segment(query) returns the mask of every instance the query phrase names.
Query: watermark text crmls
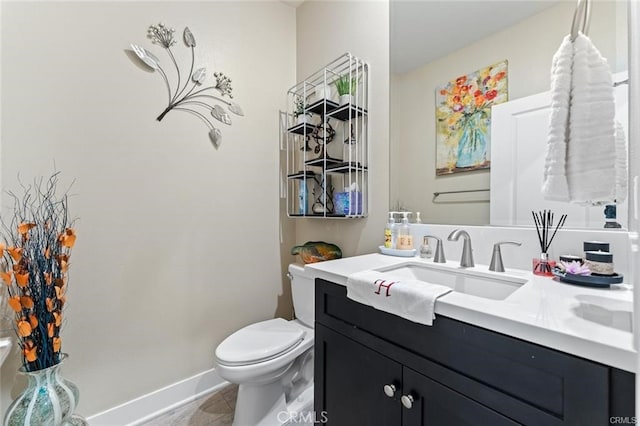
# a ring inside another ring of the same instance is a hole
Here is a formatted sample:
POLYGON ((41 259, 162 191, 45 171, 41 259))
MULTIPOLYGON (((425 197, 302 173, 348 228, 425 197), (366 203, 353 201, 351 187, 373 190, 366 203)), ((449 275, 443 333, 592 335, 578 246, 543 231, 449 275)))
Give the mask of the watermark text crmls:
POLYGON ((609 420, 610 424, 637 424, 638 420, 636 417, 631 417, 625 416, 627 417, 623 417, 619 416, 621 417, 610 417, 609 420))
POLYGON ((319 412, 311 411, 298 412, 282 411, 277 414, 277 420, 282 423, 285 423, 293 425, 298 424, 326 424, 329 419, 326 411, 319 412))

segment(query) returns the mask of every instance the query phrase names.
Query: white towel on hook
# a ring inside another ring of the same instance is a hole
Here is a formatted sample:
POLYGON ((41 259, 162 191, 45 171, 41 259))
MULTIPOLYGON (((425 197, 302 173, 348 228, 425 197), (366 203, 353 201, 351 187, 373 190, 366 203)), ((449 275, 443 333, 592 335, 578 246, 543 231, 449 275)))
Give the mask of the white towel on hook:
POLYGON ((626 200, 628 191, 628 148, 627 141, 623 126, 620 122, 616 121, 615 141, 616 145, 616 156, 615 177, 616 181, 615 192, 615 196, 616 204, 620 204, 626 200))
POLYGON ((587 36, 579 33, 574 42, 570 41, 570 36, 566 36, 553 59, 552 70, 552 94, 551 113, 543 179, 542 193, 545 199, 582 204, 605 204, 612 203, 616 194, 616 173, 615 104, 612 76, 608 64, 587 36))
POLYGON ((570 40, 570 36, 566 36, 552 59, 551 78, 551 111, 545 157, 542 192, 545 199, 556 201, 569 201, 569 193, 566 174, 566 155, 569 132, 569 113, 571 85, 571 77, 573 57, 573 44, 570 40))

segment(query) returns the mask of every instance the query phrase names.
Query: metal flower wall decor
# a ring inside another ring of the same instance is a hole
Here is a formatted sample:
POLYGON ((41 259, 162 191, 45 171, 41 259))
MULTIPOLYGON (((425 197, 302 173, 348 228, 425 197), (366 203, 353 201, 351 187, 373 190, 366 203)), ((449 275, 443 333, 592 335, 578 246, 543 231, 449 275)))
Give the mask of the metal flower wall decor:
POLYGON ((214 126, 212 121, 201 110, 205 110, 215 119, 227 125, 232 125, 231 117, 218 102, 226 105, 229 111, 239 116, 244 116, 242 108, 235 102, 231 101, 233 97, 231 84, 232 80, 221 72, 214 72, 215 85, 203 86, 208 74, 206 67, 201 67, 194 70, 196 40, 189 28, 185 27, 183 34, 183 39, 186 46, 191 49, 191 64, 188 75, 184 79, 171 48, 177 43, 174 37, 175 30, 161 23, 149 26, 148 35, 153 44, 161 46, 167 53, 176 71, 177 84, 173 90, 168 76, 157 57, 146 49, 135 44, 131 44, 133 51, 139 60, 153 72, 157 71, 164 80, 168 94, 168 105, 157 118, 159 122, 171 111, 181 111, 193 115, 206 124, 209 130, 209 137, 215 148, 220 145, 222 137, 220 130, 214 126), (217 91, 219 96, 210 92, 217 91))

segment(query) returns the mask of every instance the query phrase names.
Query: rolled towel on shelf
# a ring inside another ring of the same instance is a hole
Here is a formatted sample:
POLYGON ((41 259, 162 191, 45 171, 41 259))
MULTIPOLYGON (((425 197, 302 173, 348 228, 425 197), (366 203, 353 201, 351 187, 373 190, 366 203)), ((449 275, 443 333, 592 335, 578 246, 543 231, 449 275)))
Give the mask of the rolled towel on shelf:
POLYGON ((420 281, 401 278, 394 278, 392 274, 370 270, 351 274, 347 280, 347 297, 357 302, 374 307, 376 309, 393 314, 414 322, 431 326, 435 317, 435 307, 436 299, 452 291, 449 287, 420 281))

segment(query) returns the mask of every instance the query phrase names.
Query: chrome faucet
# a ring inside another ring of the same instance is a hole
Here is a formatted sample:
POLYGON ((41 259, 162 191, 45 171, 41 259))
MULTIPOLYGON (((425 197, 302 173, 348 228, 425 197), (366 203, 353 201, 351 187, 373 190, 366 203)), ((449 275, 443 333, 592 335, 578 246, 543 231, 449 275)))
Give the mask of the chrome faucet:
POLYGON ((457 229, 449 234, 448 239, 450 241, 457 241, 461 235, 464 239, 463 244, 463 249, 460 264, 461 267, 473 267, 474 263, 472 250, 471 241, 469 234, 465 231, 461 229, 457 229))
POLYGON ((509 244, 518 246, 522 246, 520 242, 510 241, 501 241, 503 242, 498 242, 494 244, 492 257, 490 263, 489 270, 497 272, 505 272, 501 252, 500 246, 503 244, 509 244))

